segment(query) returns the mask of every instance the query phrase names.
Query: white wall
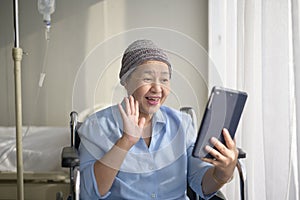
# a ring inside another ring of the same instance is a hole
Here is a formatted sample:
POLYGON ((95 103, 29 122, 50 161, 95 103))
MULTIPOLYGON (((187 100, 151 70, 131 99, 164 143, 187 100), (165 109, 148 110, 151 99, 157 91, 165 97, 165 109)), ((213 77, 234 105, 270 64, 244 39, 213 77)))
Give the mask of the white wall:
MULTIPOLYGON (((69 120, 69 112, 74 109, 80 112, 99 104, 105 105, 117 102, 125 92, 118 84, 118 73, 120 66, 120 59, 124 50, 129 43, 136 39, 147 38, 154 40, 158 45, 168 50, 170 58, 174 68, 173 85, 174 90, 167 103, 171 106, 178 107, 189 105, 197 108, 198 115, 202 114, 202 110, 206 101, 207 85, 207 64, 209 60, 206 53, 208 42, 208 2, 204 0, 155 0, 151 1, 141 0, 87 0, 83 1, 77 0, 64 0, 56 1, 56 10, 52 16, 52 26, 48 50, 44 35, 42 17, 37 10, 37 0, 19 1, 20 21, 20 47, 29 55, 23 56, 22 68, 23 125, 67 125, 69 120), (47 73, 42 87, 38 86, 40 72, 47 73)), ((13 63, 11 52, 13 45, 13 16, 12 0, 1 0, 0 5, 0 103, 0 125, 5 126, 14 125, 14 100, 13 63)))

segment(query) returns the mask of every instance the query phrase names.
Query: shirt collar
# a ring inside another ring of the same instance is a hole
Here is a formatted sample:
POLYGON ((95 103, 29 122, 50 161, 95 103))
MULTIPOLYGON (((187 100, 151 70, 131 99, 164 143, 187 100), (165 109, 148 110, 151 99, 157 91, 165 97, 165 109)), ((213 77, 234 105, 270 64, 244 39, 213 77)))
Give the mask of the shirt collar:
POLYGON ((153 114, 153 117, 152 121, 153 125, 157 123, 167 124, 166 123, 166 118, 161 110, 161 107, 157 112, 153 114))

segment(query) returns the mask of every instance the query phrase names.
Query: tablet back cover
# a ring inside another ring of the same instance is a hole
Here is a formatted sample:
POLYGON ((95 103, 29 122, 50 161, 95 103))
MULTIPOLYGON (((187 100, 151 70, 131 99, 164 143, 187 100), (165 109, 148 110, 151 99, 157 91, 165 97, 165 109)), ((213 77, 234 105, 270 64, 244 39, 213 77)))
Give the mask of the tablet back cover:
POLYGON ((204 157, 212 157, 205 151, 204 146, 208 145, 212 147, 214 146, 210 143, 210 138, 214 137, 218 138, 221 142, 225 144, 225 142, 222 133, 222 129, 224 128, 228 129, 230 134, 233 139, 235 134, 247 97, 247 93, 239 91, 220 87, 214 87, 211 92, 209 100, 207 104, 205 112, 199 129, 197 138, 193 152, 193 156, 201 158, 204 157))

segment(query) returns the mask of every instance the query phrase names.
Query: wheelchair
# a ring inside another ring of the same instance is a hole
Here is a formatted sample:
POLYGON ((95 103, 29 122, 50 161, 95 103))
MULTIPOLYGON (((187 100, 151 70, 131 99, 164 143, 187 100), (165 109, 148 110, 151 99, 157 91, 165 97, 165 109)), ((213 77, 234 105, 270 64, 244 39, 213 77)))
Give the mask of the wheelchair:
MULTIPOLYGON (((67 200, 79 200, 80 186, 80 173, 79 168, 80 162, 78 152, 80 142, 80 138, 77 131, 83 122, 78 122, 78 114, 75 110, 70 113, 70 127, 71 137, 70 146, 63 148, 61 156, 61 166, 64 168, 69 168, 70 180, 70 192, 68 195, 67 200)), ((240 159, 246 158, 246 153, 242 149, 238 148, 239 152, 237 165, 236 166, 239 174, 240 182, 240 194, 241 200, 245 200, 245 179, 242 166, 240 159)), ((195 111, 190 107, 183 107, 179 110, 188 114, 192 117, 194 124, 197 124, 195 111)), ((187 184, 187 196, 192 200, 203 200, 190 188, 187 184)), ((225 196, 224 196, 220 190, 214 196, 209 199, 214 200, 226 200, 225 196)), ((57 192, 56 200, 64 200, 63 194, 61 192, 57 192)))
MULTIPOLYGON (((80 138, 77 131, 82 123, 78 121, 78 113, 74 111, 73 110, 70 114, 70 129, 71 137, 70 146, 66 147, 63 148, 61 155, 61 166, 64 168, 69 168, 70 184, 70 192, 67 198, 67 200, 79 200, 80 188, 80 170, 79 172, 80 161, 78 151, 79 146, 80 142, 80 138)), ((56 196, 56 200, 64 200, 62 192, 58 192, 56 196)))

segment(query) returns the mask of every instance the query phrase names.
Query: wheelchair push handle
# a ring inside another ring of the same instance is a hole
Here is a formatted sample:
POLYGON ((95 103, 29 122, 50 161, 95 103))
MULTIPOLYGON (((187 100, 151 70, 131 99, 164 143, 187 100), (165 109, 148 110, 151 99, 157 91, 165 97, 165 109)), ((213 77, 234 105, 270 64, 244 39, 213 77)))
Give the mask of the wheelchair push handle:
POLYGON ((71 136, 71 146, 73 147, 75 143, 75 134, 76 128, 78 121, 78 113, 76 111, 72 111, 70 114, 70 118, 71 118, 70 122, 71 136))

